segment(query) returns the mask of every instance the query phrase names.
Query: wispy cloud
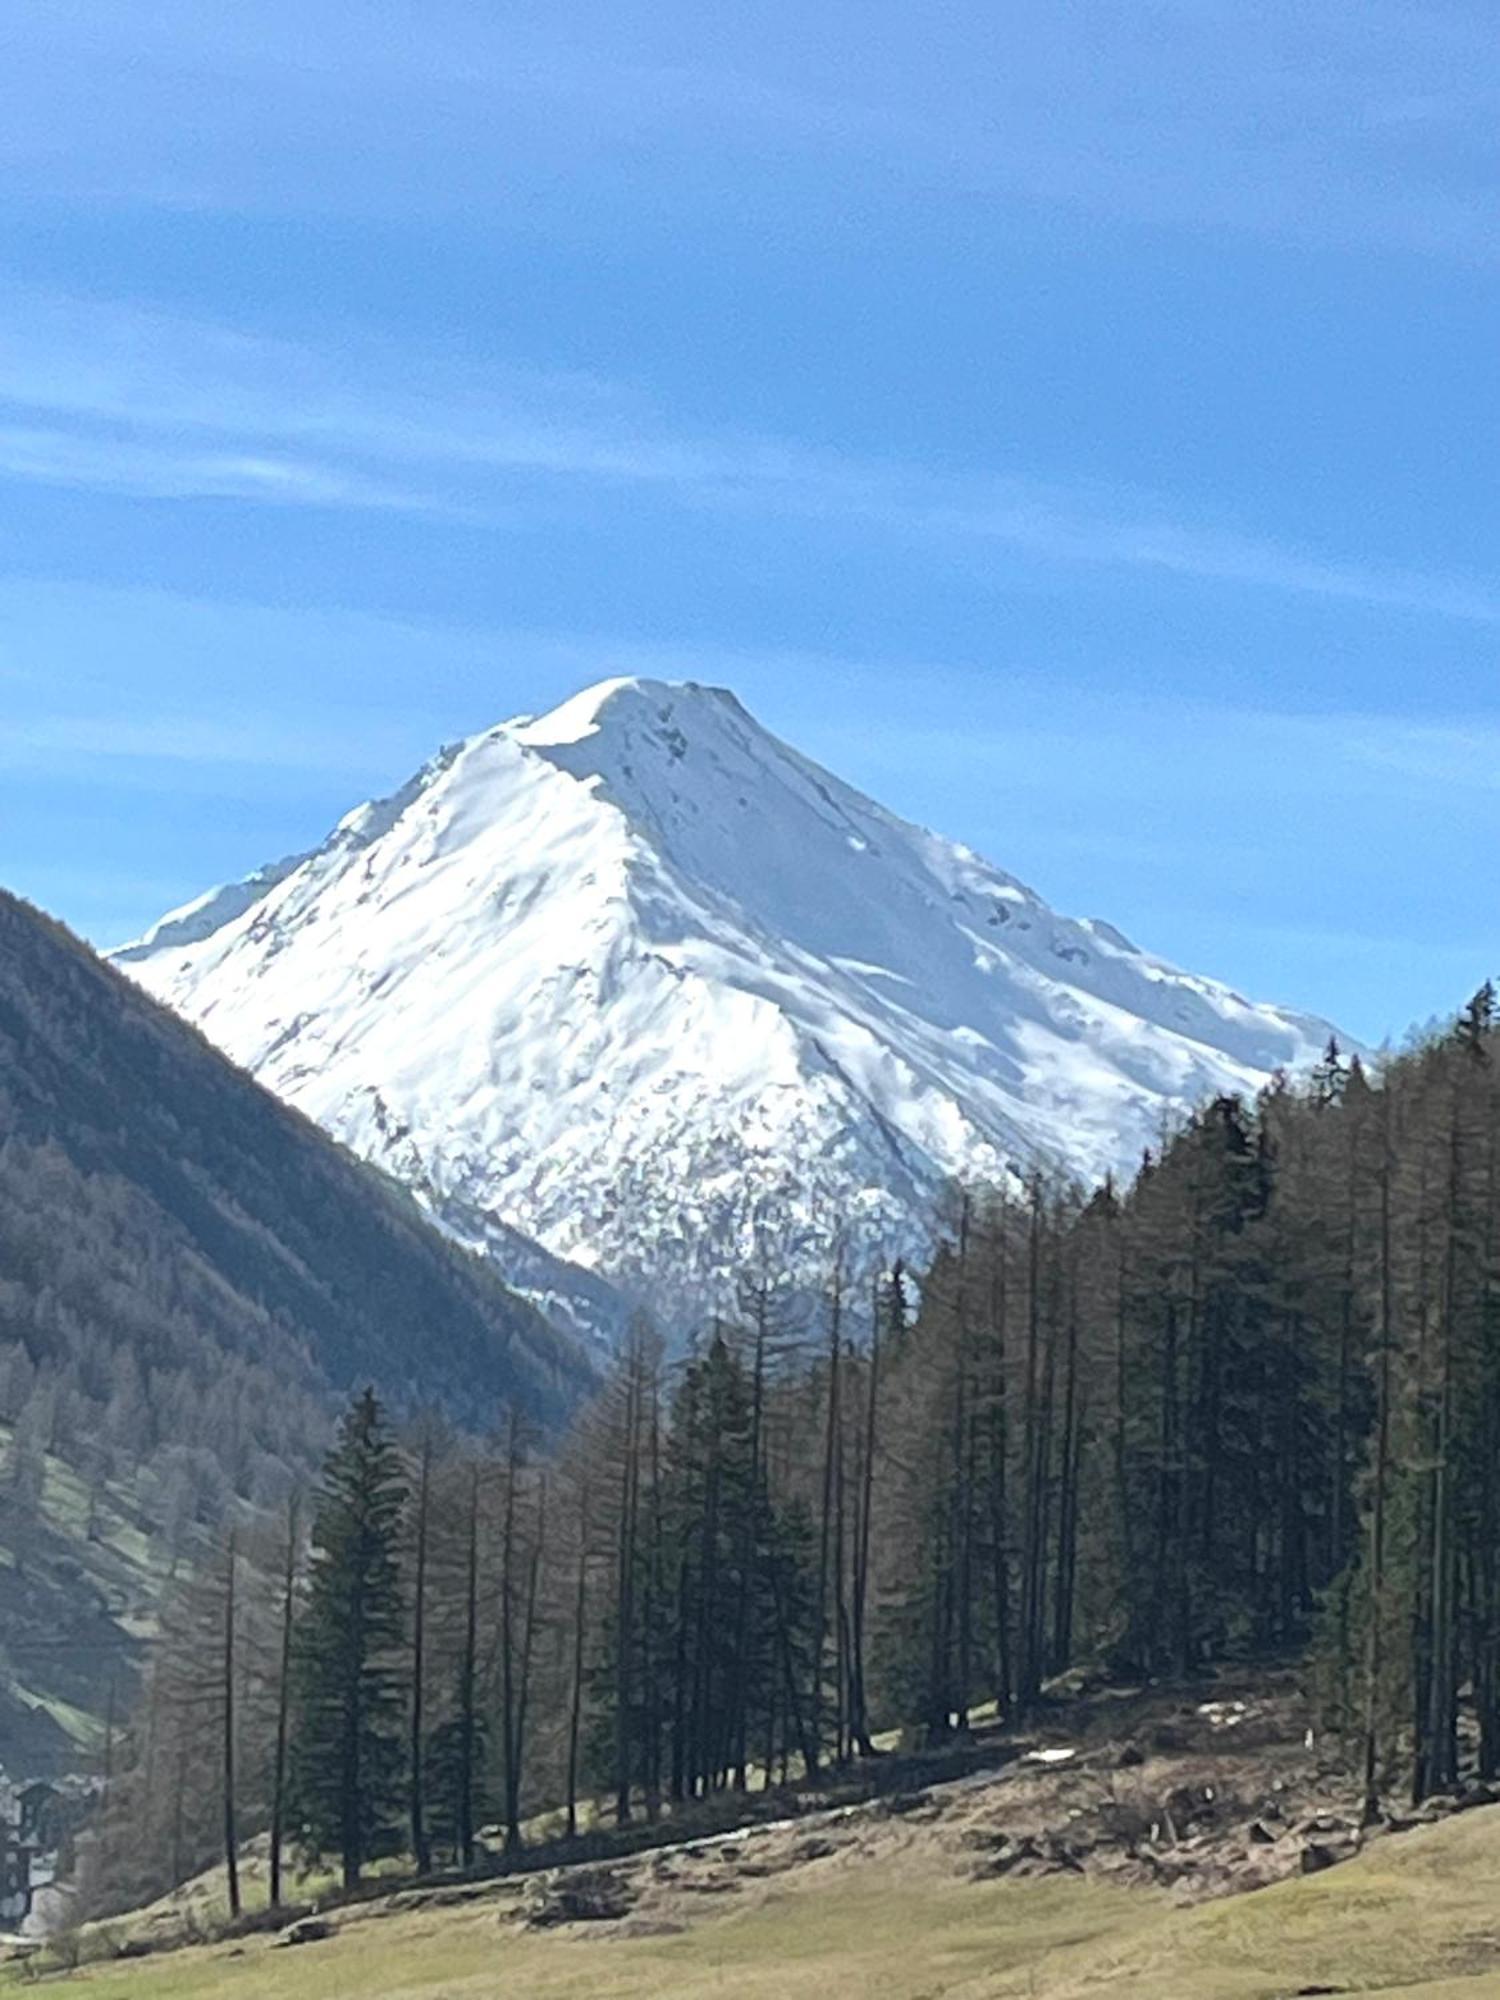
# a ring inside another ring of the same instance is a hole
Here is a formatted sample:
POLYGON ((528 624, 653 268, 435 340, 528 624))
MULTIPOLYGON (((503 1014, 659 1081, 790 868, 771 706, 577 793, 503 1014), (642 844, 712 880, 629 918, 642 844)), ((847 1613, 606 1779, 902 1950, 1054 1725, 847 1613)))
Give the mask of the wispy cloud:
POLYGON ((148 10, 105 0, 60 0, 7 23, 7 69, 14 82, 0 152, 18 183, 101 202, 271 212, 505 216, 574 211, 591 193, 606 207, 624 169, 636 206, 674 212, 723 199, 727 166, 759 165, 767 199, 789 179, 940 186, 1016 203, 1067 206, 1170 224, 1228 227, 1295 239, 1385 244, 1492 262, 1497 248, 1491 197, 1497 81, 1492 15, 1481 0, 1422 8, 1392 0, 1155 0, 1152 6, 953 8, 913 15, 829 5, 819 34, 799 8, 767 6, 744 28, 722 21, 706 56, 701 11, 674 0, 622 0, 612 9, 494 10, 437 0, 365 10, 357 36, 337 0, 265 0, 235 9, 164 0, 148 10))
POLYGON ((493 524, 512 518, 517 507, 607 506, 623 492, 646 490, 667 504, 821 525, 832 534, 886 535, 932 555, 995 552, 1048 564, 1099 566, 1486 624, 1500 623, 1500 591, 1483 581, 1363 565, 1213 524, 1174 517, 1168 502, 1147 494, 1043 483, 1006 470, 944 473, 744 432, 694 435, 630 391, 585 377, 498 370, 493 381, 374 352, 326 355, 317 348, 142 310, 11 289, 0 307, 0 476, 152 497, 383 510, 493 524))
POLYGON ((1355 716, 1333 722, 1344 758, 1382 777, 1386 783, 1401 782, 1439 796, 1454 790, 1500 794, 1500 727, 1467 719, 1422 722, 1355 716))
POLYGON ((237 499, 275 504, 388 509, 409 512, 435 512, 439 505, 432 499, 351 472, 253 448, 209 451, 175 443, 80 434, 56 428, 25 428, 0 424, 0 477, 149 499, 237 499))

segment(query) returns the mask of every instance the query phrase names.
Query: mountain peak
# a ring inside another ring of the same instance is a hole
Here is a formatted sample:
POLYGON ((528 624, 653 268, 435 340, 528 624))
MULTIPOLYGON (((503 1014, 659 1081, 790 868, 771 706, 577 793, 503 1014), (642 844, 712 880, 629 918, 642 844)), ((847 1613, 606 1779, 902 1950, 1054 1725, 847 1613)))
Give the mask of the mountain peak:
POLYGON ((581 741, 592 735, 641 728, 671 729, 674 716, 707 718, 729 709, 748 721, 752 720, 730 690, 687 681, 674 682, 645 677, 618 676, 604 679, 571 696, 541 716, 500 726, 531 747, 558 746, 581 741))
POLYGON ((781 1268, 808 1274, 826 1262, 834 1235, 873 1254, 919 1250, 951 1176, 1001 1180, 1041 1160, 1092 1178, 1132 1164, 1170 1116, 1214 1093, 1255 1091, 1273 1071, 1315 1059, 1328 1025, 1256 1003, 1150 956, 1101 919, 1075 923, 971 850, 903 821, 769 734, 726 689, 618 677, 443 752, 398 793, 350 813, 322 847, 199 900, 120 958, 268 1085, 417 1189, 434 1213, 472 1242, 513 1230, 649 1299, 668 1321, 722 1301, 747 1260, 774 1253, 781 1268))

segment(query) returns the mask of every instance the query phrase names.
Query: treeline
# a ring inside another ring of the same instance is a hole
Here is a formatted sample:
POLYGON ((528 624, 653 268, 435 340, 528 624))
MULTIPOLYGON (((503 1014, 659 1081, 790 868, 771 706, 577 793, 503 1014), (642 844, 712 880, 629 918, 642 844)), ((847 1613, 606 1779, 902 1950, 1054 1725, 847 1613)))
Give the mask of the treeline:
POLYGON ((263 1548, 241 1535, 182 1590, 115 1782, 98 1860, 106 1894, 125 1901, 199 1866, 252 1830, 340 1860, 347 1882, 382 1853, 471 1866, 484 1828, 514 1847, 540 1812, 571 1832, 595 1809, 619 1823, 717 1792, 807 1777, 872 1752, 876 1732, 900 1724, 932 1741, 966 1726, 979 1703, 1022 1717, 1064 1667, 1088 1661, 1121 1676, 1186 1675, 1215 1659, 1306 1653, 1369 1811, 1395 1786, 1419 1797, 1456 1781, 1462 1753, 1489 1777, 1500 1763, 1500 1044, 1487 987, 1451 1032, 1369 1074, 1332 1047, 1309 1079, 1207 1106, 1123 1189, 1080 1190, 1047 1182, 956 1197, 942 1246, 918 1288, 898 1268, 855 1290, 835 1268, 817 1324, 790 1322, 772 1274, 748 1273, 740 1309, 673 1363, 643 1327, 562 1444, 543 1452, 515 1419, 488 1450, 428 1428, 396 1441, 370 1396, 351 1410, 302 1537, 293 1519, 263 1548))

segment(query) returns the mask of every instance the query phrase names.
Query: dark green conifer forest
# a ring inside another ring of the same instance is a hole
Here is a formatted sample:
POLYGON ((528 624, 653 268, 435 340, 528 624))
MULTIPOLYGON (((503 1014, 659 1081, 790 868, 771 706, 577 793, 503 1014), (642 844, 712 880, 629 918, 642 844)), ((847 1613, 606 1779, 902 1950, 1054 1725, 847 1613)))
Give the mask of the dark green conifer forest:
POLYGON ((337 1857, 349 1882, 371 1857, 397 1849, 459 1868, 547 1829, 654 1819, 698 1799, 819 1777, 873 1754, 882 1730, 933 1743, 963 1731, 980 1705, 1021 1720, 1072 1667, 1127 1681, 1188 1677, 1220 1661, 1300 1660, 1365 1814, 1500 1767, 1500 1037, 1488 986, 1451 1029, 1370 1072, 1332 1046, 1310 1078, 1210 1104, 1143 1162, 1133 1185, 1085 1191, 1040 1175, 1002 1190, 957 1190, 931 1267, 858 1279, 835 1267, 817 1311, 788 1309, 774 1270, 746 1270, 740 1306, 676 1360, 639 1324, 602 1389, 560 1439, 506 1418, 486 1445, 424 1425, 397 1450, 372 1396, 355 1402, 311 1504, 309 1548, 285 1521, 239 1527, 238 1595, 227 1619, 222 1544, 178 1588, 106 1813, 95 1891, 104 1902, 138 1899, 273 1821, 302 1851, 337 1857), (183 1759, 235 1775, 232 1801, 183 1778, 183 1759), (291 1782, 282 1798, 277 1743, 289 1738, 291 1782))

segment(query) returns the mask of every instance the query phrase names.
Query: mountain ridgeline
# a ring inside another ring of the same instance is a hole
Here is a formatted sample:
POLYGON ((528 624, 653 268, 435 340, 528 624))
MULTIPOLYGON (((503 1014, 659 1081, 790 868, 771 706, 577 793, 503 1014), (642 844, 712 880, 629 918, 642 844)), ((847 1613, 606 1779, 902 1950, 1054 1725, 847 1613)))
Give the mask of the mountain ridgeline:
POLYGON ((339 1852, 350 1884, 373 1856, 407 1850, 420 1866, 478 1864, 487 1819, 518 1849, 532 1813, 556 1807, 570 1833, 590 1793, 619 1827, 787 1779, 800 1786, 871 1756, 876 1732, 901 1724, 941 1742, 988 1702, 1009 1722, 1035 1719, 1065 1668, 1122 1679, 1193 1677, 1216 1663, 1300 1659, 1317 1694, 1323 1764, 1345 1793, 1350 1826, 1500 1772, 1500 1038, 1488 987, 1450 1031, 1371 1073, 1332 1044, 1309 1078, 1203 1106, 1129 1184, 1090 1191, 1036 1173, 1025 1187, 958 1194, 916 1305, 900 1270, 854 1293, 835 1258, 821 1311, 795 1317, 772 1273, 744 1271, 741 1307, 674 1362, 638 1329, 599 1396, 552 1451, 531 1446, 518 1425, 488 1454, 418 1438, 404 1452, 368 1402, 352 1409, 311 1513, 310 1551, 294 1521, 234 1601, 246 1635, 238 1668, 220 1645, 233 1549, 198 1577, 199 1616, 163 1654, 147 1727, 137 1726, 100 1856, 99 1894, 123 1899, 163 1883, 182 1827, 199 1865, 233 1832, 269 1823, 314 1851, 339 1852), (239 1772, 240 1790, 183 1801, 170 1750, 191 1729, 204 1767, 239 1772), (361 1650, 350 1608, 366 1596, 383 1641, 361 1650), (286 1728, 294 1747, 289 1790, 274 1750, 286 1728), (292 1676, 265 1671, 281 1631, 292 1676))
MULTIPOLYGON (((170 1562, 172 1545, 194 1525, 217 1521, 233 1496, 269 1503, 316 1462, 341 1395, 368 1379, 398 1407, 433 1406, 480 1430, 514 1407, 542 1429, 557 1425, 590 1376, 580 1352, 501 1282, 496 1265, 467 1255, 427 1224, 408 1194, 347 1154, 48 918, 0 893, 0 1542, 12 1560, 0 1568, 0 1683, 17 1702, 56 1696, 98 1714, 110 1652, 129 1654, 114 1614, 145 1616, 153 1586, 148 1571, 90 1578, 89 1567, 145 1542, 170 1562), (58 1516, 63 1488, 78 1492, 78 1519, 58 1516)), ((0 1763, 8 1763, 4 1709, 0 1702, 0 1763)))
POLYGON ((861 1268, 930 1250, 934 1211, 950 1180, 1017 1182, 1038 1162, 1092 1179, 1132 1168, 1167 1123, 1218 1093, 1254 1094, 1277 1069, 1306 1069, 1328 1038, 1328 1024, 1255 1002, 1141 951, 1107 923, 1063 918, 1023 884, 967 849, 902 820, 772 736, 726 690, 623 679, 586 690, 547 715, 504 724, 446 749, 392 797, 355 808, 315 852, 287 858, 166 918, 116 961, 276 1092, 414 1190, 458 1236, 515 1262, 515 1231, 562 1263, 532 1286, 541 1303, 570 1299, 575 1323, 598 1313, 583 1284, 609 1281, 676 1334, 733 1303, 736 1272, 766 1254, 811 1287, 820 1282, 836 1237, 861 1268))

